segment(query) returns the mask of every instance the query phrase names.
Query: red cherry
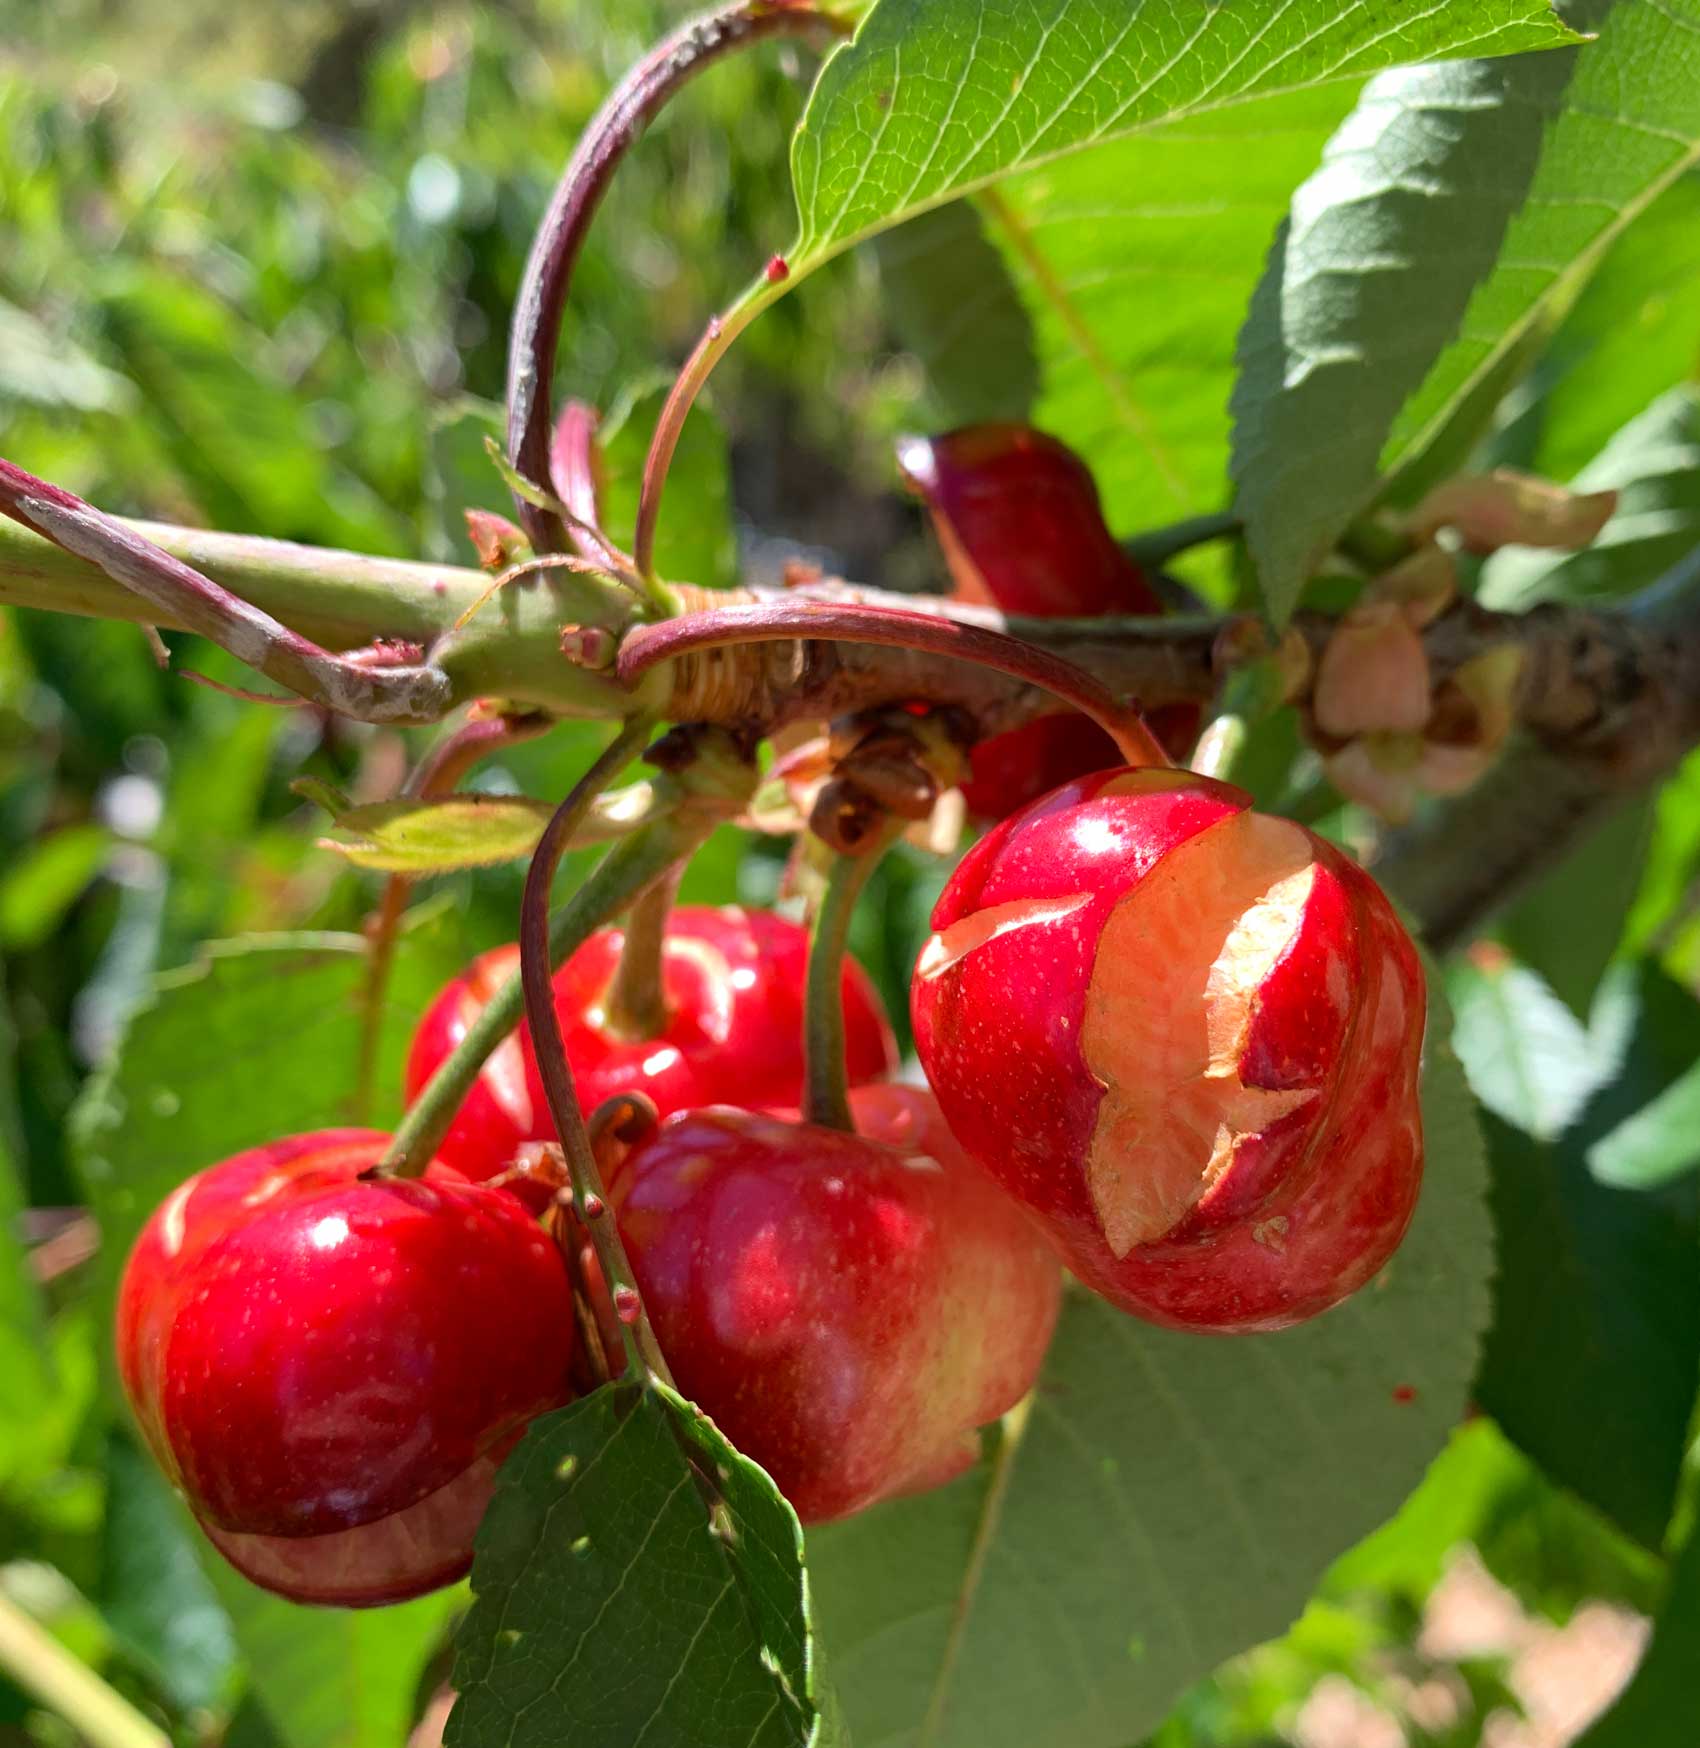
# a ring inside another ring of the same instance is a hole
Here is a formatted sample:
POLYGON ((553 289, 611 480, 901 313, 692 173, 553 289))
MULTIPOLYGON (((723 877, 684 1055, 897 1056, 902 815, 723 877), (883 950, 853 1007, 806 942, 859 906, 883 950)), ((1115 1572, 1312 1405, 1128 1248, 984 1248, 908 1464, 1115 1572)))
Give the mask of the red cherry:
POLYGON ((1059 1266, 1036 1226, 962 1153, 924 1089, 884 1084, 851 1092, 859 1135, 723 1107, 676 1114, 619 1166, 611 1193, 645 1307, 681 1390, 703 1408, 737 1447, 764 1467, 806 1523, 836 1518, 883 1498, 940 1484, 971 1464, 978 1449, 973 1430, 1007 1411, 1031 1388, 1054 1325, 1060 1298, 1059 1266))
POLYGON ((1396 1248, 1416 1203, 1422 1157, 1417 1085, 1426 996, 1416 952, 1377 885, 1338 851, 1297 824, 1253 812, 1243 792, 1183 771, 1125 770, 1078 779, 1005 822, 967 853, 941 898, 911 987, 917 1049, 949 1123, 964 1146, 1053 1232, 1072 1271, 1117 1305, 1161 1324, 1226 1331, 1281 1328, 1327 1308, 1370 1279, 1396 1248))
MULTIPOLYGON (((582 1107, 587 1114, 615 1094, 641 1092, 653 1100, 660 1115, 722 1101, 754 1106, 795 1106, 802 1092, 803 985, 809 945, 806 930, 774 914, 731 907, 680 906, 669 918, 663 949, 663 984, 668 1019, 660 1036, 641 1040, 622 1039, 606 1031, 601 1008, 616 969, 624 934, 618 930, 599 930, 555 974, 556 1003, 582 1107)), ((492 1056, 438 1151, 439 1158, 479 1180, 505 1169, 522 1143, 555 1139, 529 1033, 524 1027, 492 1056)), ((486 953, 436 997, 413 1040, 405 1076, 408 1097, 415 1096, 497 988, 518 966, 518 948, 509 946, 486 953)), ((843 980, 847 1061, 852 1082, 879 1079, 896 1067, 896 1046, 877 993, 862 968, 847 960, 843 980)))
MULTIPOLYGON (((1124 554, 1104 520, 1096 484, 1085 462, 1057 438, 1020 423, 991 423, 957 429, 934 439, 907 438, 898 447, 904 476, 926 504, 955 582, 954 598, 1032 617, 1160 614, 1164 607, 1141 568, 1124 554)), ((1047 717, 979 744, 971 752, 971 776, 962 788, 971 814, 997 820, 1075 776, 1120 765, 1121 754, 1105 731, 1076 714, 1047 717)), ((1154 712, 1153 729, 1168 747, 1188 746, 1197 735, 1199 711, 1190 704, 1154 712)))
POLYGON ((1058 438, 1018 423, 990 423, 957 429, 938 437, 902 439, 898 460, 905 477, 927 504, 952 573, 957 599, 993 606, 1023 616, 1077 616, 1160 613, 1163 605, 1139 567, 1124 554, 1104 522, 1096 484, 1086 463, 1058 438))
POLYGON ((151 1215, 126 1265, 117 1302, 118 1370, 146 1440, 215 1543, 252 1579, 300 1600, 358 1605, 412 1596, 461 1575, 499 1460, 532 1416, 566 1399, 574 1314, 556 1247, 516 1202, 433 1162, 422 1179, 361 1179, 382 1155, 388 1137, 359 1129, 296 1136, 238 1155, 187 1180, 151 1215))

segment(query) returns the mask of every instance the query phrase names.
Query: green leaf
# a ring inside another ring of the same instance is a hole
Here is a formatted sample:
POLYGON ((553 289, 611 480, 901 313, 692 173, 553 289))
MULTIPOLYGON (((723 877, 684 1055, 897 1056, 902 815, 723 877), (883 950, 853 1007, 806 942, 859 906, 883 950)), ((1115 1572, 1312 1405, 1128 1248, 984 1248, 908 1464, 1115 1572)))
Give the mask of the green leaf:
POLYGON ((428 429, 424 458, 423 495, 429 507, 425 531, 426 556, 441 562, 464 564, 474 562, 464 514, 469 509, 494 509, 511 516, 512 505, 486 451, 487 440, 503 441, 506 425, 500 405, 463 395, 436 412, 428 429))
POLYGON ((7 1479, 15 1458, 29 1449, 34 1421, 55 1383, 46 1345, 46 1323, 39 1291, 19 1229, 24 1199, 15 1105, 14 1039, 9 1011, 0 999, 0 1483, 7 1479))
POLYGON ((1384 1275, 1341 1308, 1295 1331, 1222 1340, 1152 1329, 1083 1293, 1072 1293, 1019 1438, 1006 1433, 990 1461, 942 1492, 888 1504, 809 1534, 810 1569, 824 1636, 858 1748, 925 1742, 932 1748, 1123 1748, 1159 1723, 1177 1693, 1231 1654, 1281 1631, 1299 1611, 1323 1567, 1395 1509, 1445 1440, 1464 1404, 1487 1308, 1490 1241, 1481 1194, 1484 1164, 1472 1106, 1434 1014, 1423 1089, 1428 1175, 1413 1229, 1384 1275))
POLYGON ((386 555, 407 551, 407 531, 374 491, 319 446, 305 441, 296 385, 285 380, 285 365, 263 335, 226 303, 182 273, 121 257, 113 262, 102 297, 102 315, 110 342, 145 399, 178 468, 192 485, 214 525, 310 540, 386 555))
MULTIPOLYGON (((494 865, 530 855, 554 809, 549 804, 515 796, 466 794, 435 801, 401 800, 333 810, 340 837, 321 839, 320 844, 356 865, 377 871, 423 876, 494 865)), ((317 793, 310 798, 326 804, 317 793)))
POLYGON ((103 865, 111 842, 108 832, 97 824, 70 825, 37 841, 13 859, 0 881, 0 944, 14 950, 38 946, 49 937, 103 865))
POLYGON ((1032 316, 1043 389, 1034 417, 1089 457, 1113 527, 1141 528, 1219 506, 1224 491, 1235 332, 1293 188, 1311 171, 1323 144, 1354 100, 1350 83, 1276 94, 1105 145, 1008 179, 984 203, 988 233, 999 248, 1032 316))
POLYGON ((1700 1657, 1700 1443, 1691 1444, 1685 1466, 1682 1506, 1668 1543, 1671 1559, 1669 1580, 1646 1651, 1628 1687, 1606 1713, 1578 1739, 1574 1748, 1689 1748, 1700 1734, 1700 1705, 1693 1674, 1700 1657))
POLYGON ((105 368, 61 334, 53 334, 29 312, 0 297, 0 400, 10 398, 81 413, 133 411, 135 397, 133 386, 121 376, 105 368))
POLYGON ((760 1748, 825 1743, 798 1522, 764 1472, 737 1454, 690 1405, 659 1384, 614 1383, 533 1424, 504 1469, 479 1535, 473 1577, 476 1602, 458 1638, 454 1682, 460 1694, 444 1736, 451 1748, 536 1748, 571 1741, 576 1748, 760 1748))
POLYGON ((1494 266, 1509 222, 1524 200, 1534 175, 1544 129, 1575 69, 1575 53, 1393 71, 1374 80, 1325 150, 1320 170, 1296 192, 1240 334, 1232 470, 1264 601, 1281 620, 1347 523, 1376 493, 1380 454, 1397 413, 1456 331, 1472 292, 1494 266))
POLYGON ((300 1607, 249 1585, 197 1536, 214 1587, 235 1628, 249 1681, 249 1695, 282 1748, 391 1748, 405 1743, 419 1706, 422 1676, 441 1649, 465 1594, 457 1587, 401 1605, 357 1611, 300 1607))
MULTIPOLYGON (((321 839, 320 846, 363 868, 418 877, 502 864, 530 855, 554 810, 553 805, 519 796, 468 793, 432 800, 403 799, 355 807, 340 791, 316 779, 302 778, 292 785, 295 791, 328 811, 346 837, 321 839)), ((568 839, 570 847, 583 847, 625 834, 654 814, 657 802, 653 785, 642 778, 599 796, 583 825, 568 839)))
POLYGON ((1591 1145, 1586 1156, 1589 1170, 1597 1181, 1610 1187, 1629 1189, 1654 1189, 1692 1170, 1700 1161, 1700 1063, 1648 1104, 1591 1145))
POLYGON ((1049 0, 883 0, 821 70, 793 145, 792 168, 801 228, 790 258, 792 283, 855 241, 1020 169, 1186 116, 1216 111, 1248 98, 1373 72, 1395 63, 1548 47, 1572 39, 1543 0, 1464 0, 1397 19, 1366 0, 1243 0, 1229 7, 1202 0, 1049 0))
POLYGON ((1689 176, 1667 188, 1612 247, 1553 340, 1538 383, 1540 428, 1537 447, 1529 463, 1535 471, 1560 480, 1570 479, 1611 437, 1671 383, 1693 376, 1700 351, 1700 182, 1689 176))
POLYGON ((111 1429, 105 1444, 106 1509, 102 1529, 100 1603, 102 1613, 113 1634, 180 1708, 223 1710, 236 1674, 236 1651, 230 1622, 200 1564, 185 1509, 149 1459, 126 1432, 111 1429))
POLYGON ((1510 950, 1551 988, 1579 1019, 1586 1023, 1602 976, 1623 943, 1629 915, 1637 897, 1655 813, 1653 796, 1644 794, 1627 802, 1536 883, 1502 919, 1498 931, 1510 950))
POLYGON ((1629 951, 1638 953, 1650 950, 1681 914, 1691 879, 1700 860, 1700 752, 1690 754, 1658 790, 1654 826, 1647 852, 1641 887, 1627 923, 1626 944, 1629 951))
POLYGON ((879 236, 874 246, 888 313, 898 337, 924 368, 931 399, 944 423, 953 426, 1000 420, 1028 421, 1040 387, 1032 324, 1005 261, 987 235, 981 216, 971 202, 960 199, 879 236))
POLYGON ((1593 1092, 1615 1072, 1617 1062, 1535 972, 1510 962, 1462 960, 1448 968, 1447 987, 1456 1015, 1454 1042, 1474 1094, 1493 1113, 1531 1135, 1546 1139, 1559 1134, 1575 1119, 1593 1092))
POLYGON ((1577 1492, 1645 1546, 1657 1548, 1670 1511, 1700 1364, 1700 1273, 1693 1264, 1700 1235, 1700 1181, 1692 1178, 1661 1192, 1612 1188, 1591 1175, 1588 1160, 1596 1141, 1692 1063, 1700 1038, 1700 1012, 1692 998, 1655 972, 1643 971, 1632 993, 1633 1022, 1621 1072, 1601 1087, 1561 1141, 1544 1143, 1497 1121, 1488 1121, 1495 1219, 1501 1242, 1495 1320, 1484 1354, 1477 1399, 1549 1474, 1577 1492))
POLYGON ((1548 130, 1528 201, 1509 227, 1498 265, 1471 299, 1459 333, 1399 416, 1383 460, 1392 473, 1390 495, 1407 502, 1426 482, 1422 459, 1432 446, 1456 445, 1455 417, 1480 430, 1484 386, 1495 400, 1505 384, 1508 364, 1531 362, 1529 343, 1550 334, 1575 302, 1586 281, 1619 236, 1700 158, 1700 0, 1616 0, 1600 23, 1600 38, 1579 54, 1576 73, 1548 130))
POLYGON ((1572 483, 1580 491, 1619 490, 1619 506, 1593 545, 1570 554, 1510 547, 1493 556, 1484 567, 1478 593, 1486 606, 1521 612, 1541 599, 1583 603, 1609 602, 1651 584, 1700 545, 1700 389, 1684 385, 1662 395, 1646 411, 1621 429, 1572 483))
POLYGON ((1700 1059, 1700 1006, 1692 991, 1651 964, 1638 966, 1631 1003, 1629 1043, 1621 1071, 1589 1109, 1587 1126, 1579 1138, 1589 1170, 1601 1184, 1624 1189, 1654 1189, 1683 1172, 1700 1154, 1685 1114, 1693 1108, 1695 1063, 1700 1059))

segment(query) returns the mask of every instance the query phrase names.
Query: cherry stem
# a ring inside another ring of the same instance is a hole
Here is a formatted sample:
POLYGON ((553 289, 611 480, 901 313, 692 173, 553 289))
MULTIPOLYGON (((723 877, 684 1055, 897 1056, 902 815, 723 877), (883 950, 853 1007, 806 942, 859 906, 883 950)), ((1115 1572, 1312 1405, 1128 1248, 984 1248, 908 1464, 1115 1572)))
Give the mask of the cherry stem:
POLYGON ((1213 718, 1199 737, 1189 767, 1197 774, 1226 782, 1233 782, 1235 769, 1248 744, 1249 732, 1246 717, 1232 712, 1225 712, 1213 718))
POLYGON ((28 1694, 71 1726, 75 1734, 94 1748, 171 1748, 168 1736, 4 1594, 0 1592, 0 1669, 28 1694))
POLYGON ((711 318, 706 329, 681 368, 659 416, 644 463, 636 521, 633 553, 635 566, 642 577, 653 578, 654 543, 663 487, 689 412, 711 372, 762 306, 761 302, 747 297, 722 315, 711 318))
MULTIPOLYGON (((665 103, 697 74, 726 54, 769 37, 843 30, 846 26, 808 6, 765 0, 739 0, 687 21, 646 55, 608 96, 579 139, 534 238, 514 313, 507 371, 508 451, 518 472, 541 487, 549 478, 550 396, 563 314, 574 267, 597 208, 624 156, 665 103)), ((519 498, 518 515, 538 552, 563 551, 567 538, 558 515, 519 498)))
POLYGON ((805 986, 804 1042, 805 1066, 803 1117, 806 1122, 854 1133, 854 1122, 849 1101, 842 984, 844 963, 855 906, 882 854, 902 835, 905 822, 889 816, 872 832, 857 853, 835 853, 813 925, 805 986))
POLYGON ((1134 705, 1121 704, 1104 685, 1077 664, 1003 633, 902 608, 795 600, 711 609, 632 629, 622 640, 615 671, 620 681, 630 687, 653 666, 699 650, 753 642, 807 640, 845 641, 890 646, 953 657, 1003 672, 1053 694, 1097 722, 1112 737, 1129 765, 1167 767, 1171 762, 1134 705))
POLYGON ((1243 521, 1234 511, 1221 511, 1201 515, 1139 532, 1119 542, 1124 554, 1136 563, 1146 567, 1155 567, 1184 552, 1210 542, 1238 537, 1243 531, 1243 521))
POLYGON ((411 662, 370 665, 323 649, 121 523, 68 492, 0 458, 0 511, 69 553, 98 567, 108 577, 155 607, 167 622, 185 626, 295 693, 345 715, 372 722, 426 722, 440 719, 451 701, 451 678, 435 665, 411 662))
POLYGON ((665 1025, 667 1014, 662 976, 665 933, 683 871, 682 862, 668 871, 635 901, 625 920, 622 944, 616 971, 603 1003, 603 1027, 610 1035, 629 1042, 659 1037, 665 1025))
MULTIPOLYGON (((601 926, 610 921, 674 862, 690 854, 714 823, 681 808, 615 845, 549 923, 549 960, 556 965, 601 926)), ((522 980, 517 973, 500 986, 405 1113, 379 1168, 395 1176, 419 1176, 431 1159, 487 1059, 523 1019, 525 1006, 522 980)))
POLYGON ((628 724, 562 801, 540 839, 528 871, 521 908, 520 943, 525 1010, 549 1110, 568 1165, 576 1212, 591 1236, 619 1317, 627 1353, 635 1372, 645 1369, 670 1383, 666 1366, 641 1304, 629 1262, 613 1218, 578 1097, 554 1000, 548 907, 553 880, 568 841, 597 796, 649 739, 653 723, 644 717, 628 724), (624 1305, 636 1305, 636 1316, 628 1321, 624 1305), (589 1212, 593 1198, 598 1212, 589 1212))
MULTIPOLYGON (((378 902, 366 921, 367 965, 362 1000, 362 1035, 353 1111, 354 1121, 364 1122, 372 1106, 381 1039, 384 996, 392 969, 400 922, 415 881, 409 875, 397 873, 388 876, 378 902)), ((472 766, 501 748, 542 734, 550 725, 547 719, 539 717, 494 717, 465 721, 439 739, 424 756, 402 789, 403 797, 433 799, 452 793, 472 766)))

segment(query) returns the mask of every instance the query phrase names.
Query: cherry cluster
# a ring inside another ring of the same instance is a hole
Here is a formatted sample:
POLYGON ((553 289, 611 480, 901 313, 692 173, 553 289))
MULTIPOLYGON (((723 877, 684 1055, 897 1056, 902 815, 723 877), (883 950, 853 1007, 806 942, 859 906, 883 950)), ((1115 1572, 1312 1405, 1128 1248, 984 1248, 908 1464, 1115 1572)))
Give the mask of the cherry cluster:
MULTIPOLYGON (((1155 1323, 1216 1334, 1278 1330, 1332 1306, 1380 1270, 1407 1228, 1422 1172, 1417 1080, 1425 1011, 1422 973, 1411 943, 1373 880, 1305 827, 1258 813, 1239 789, 1183 770, 1122 768, 1063 715, 1064 734, 982 744, 969 790, 977 813, 1002 819, 966 854, 943 892, 911 983, 912 1020, 925 1086, 901 1083, 890 1024, 864 971, 846 961, 839 991, 852 1128, 804 1120, 806 931, 776 914, 677 906, 660 941, 661 1019, 640 1035, 611 1013, 622 932, 600 930, 559 966, 551 990, 582 1110, 644 1113, 606 1153, 606 1200, 636 1285, 610 1293, 549 1168, 556 1129, 529 1027, 496 1048, 422 1176, 387 1175, 384 1134, 340 1129, 278 1140, 192 1176, 151 1217, 126 1267, 116 1321, 120 1373, 147 1442, 222 1554, 256 1582, 299 1600, 357 1606, 399 1600, 461 1576, 499 1465, 532 1418, 594 1386, 622 1363, 622 1325, 643 1314, 680 1390, 771 1476, 806 1524, 945 1482, 976 1460, 979 1433, 1033 1389, 1060 1310, 1064 1271, 1117 1309, 1155 1323)), ((1072 611, 1123 610, 1160 606, 1118 548, 1087 538, 1070 570, 1065 535, 1101 528, 1089 476, 1060 444, 1002 426, 910 448, 905 466, 935 515, 958 579, 1003 602, 1021 586, 1072 611), (1012 464, 1031 514, 1010 522, 1012 464)), ((517 947, 484 955, 438 996, 413 1039, 406 1089, 416 1095, 516 968, 517 947)))

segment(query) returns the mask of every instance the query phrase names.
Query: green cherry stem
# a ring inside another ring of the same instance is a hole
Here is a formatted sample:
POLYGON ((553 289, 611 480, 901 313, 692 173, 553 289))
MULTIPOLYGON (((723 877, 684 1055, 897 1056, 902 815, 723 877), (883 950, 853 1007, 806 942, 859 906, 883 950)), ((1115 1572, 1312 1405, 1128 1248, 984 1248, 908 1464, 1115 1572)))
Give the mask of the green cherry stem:
POLYGON ((0 1593, 0 1668, 25 1691, 66 1723, 93 1748, 170 1748, 170 1738, 5 1595, 0 1593))
POLYGON ((1200 736, 1191 759, 1191 769, 1197 774, 1227 782, 1234 781, 1234 773, 1248 742, 1248 725, 1245 716, 1226 711, 1212 719, 1200 736))
POLYGON ((854 1133, 854 1124, 849 1102, 842 987, 843 967, 855 905, 878 862, 903 833, 904 821, 890 817, 871 833, 857 853, 834 853, 823 897, 814 918, 805 987, 805 1071, 803 1117, 807 1122, 854 1133))
POLYGON ((604 1187, 577 1094, 554 1001, 548 903, 555 873, 575 827, 604 787, 647 740, 653 724, 642 719, 627 726, 565 798, 547 826, 531 861, 522 902, 520 932, 521 968, 526 1014, 549 1110, 570 1171, 575 1210, 592 1239, 612 1300, 634 1376, 647 1372, 670 1383, 665 1361, 646 1318, 604 1187))
POLYGON ((665 934, 683 871, 682 865, 675 865, 636 900, 625 918, 622 945, 616 971, 602 1005, 604 1029, 613 1036, 630 1042, 659 1036, 666 1023, 666 1007, 662 976, 665 934))
MULTIPOLYGON (((598 928, 605 925, 676 862, 688 857, 713 828, 714 818, 685 806, 618 843, 549 922, 550 964, 558 964, 598 928)), ((487 1059, 525 1016, 522 979, 516 974, 498 989, 403 1117, 380 1168, 397 1177, 422 1174, 487 1059)))

